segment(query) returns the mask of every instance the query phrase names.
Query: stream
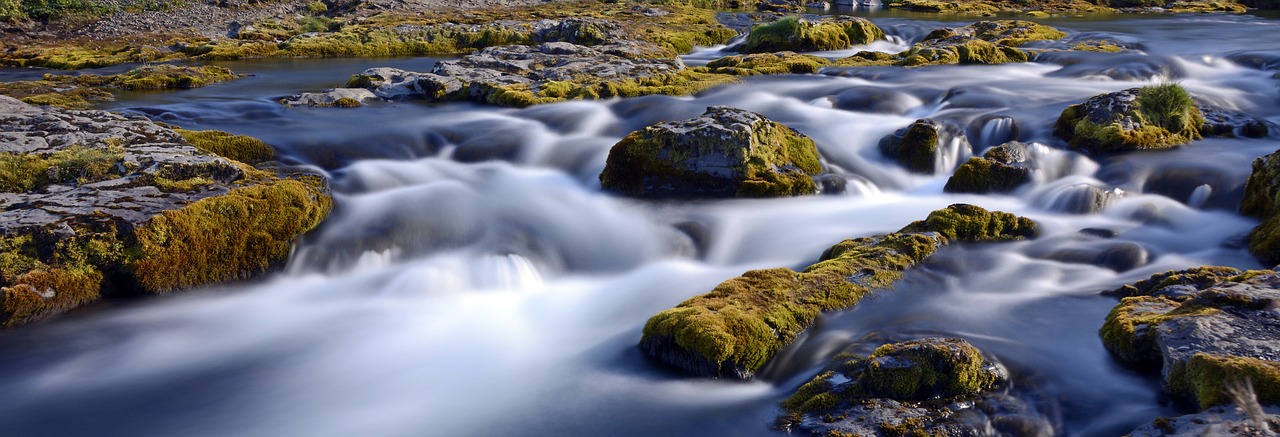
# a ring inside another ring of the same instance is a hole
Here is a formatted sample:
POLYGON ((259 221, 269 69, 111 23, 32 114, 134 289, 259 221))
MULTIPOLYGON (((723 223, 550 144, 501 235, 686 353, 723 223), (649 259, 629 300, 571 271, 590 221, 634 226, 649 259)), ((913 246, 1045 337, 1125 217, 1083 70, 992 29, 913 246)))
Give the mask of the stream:
MULTIPOLYGON (((1162 271, 1204 265, 1262 268, 1244 249, 1244 236, 1257 222, 1236 213, 1252 160, 1280 148, 1280 40, 1280 18, 1255 15, 1198 14, 1044 19, 1069 34, 1066 43, 1105 38, 1136 49, 1122 53, 1061 52, 1042 55, 1037 62, 1004 65, 847 69, 833 75, 755 77, 691 97, 654 96, 506 109, 463 103, 383 102, 359 109, 283 108, 277 98, 342 85, 350 75, 378 65, 425 71, 436 61, 430 58, 251 60, 218 63, 250 77, 180 92, 125 93, 106 107, 191 129, 215 129, 262 138, 288 163, 309 166, 330 176, 336 204, 330 219, 300 241, 289 266, 258 281, 217 286, 138 301, 110 302, 0 335, 0 436, 197 436, 561 436, 781 436, 770 428, 782 400, 815 375, 835 352, 860 342, 939 335, 963 337, 1001 361, 1020 383, 1044 398, 1043 411, 1058 436, 1117 436, 1157 417, 1179 414, 1160 391, 1158 380, 1123 368, 1109 357, 1096 332, 1116 300, 1097 293, 1162 271), (1042 227, 1039 239, 1006 244, 949 246, 906 275, 906 280, 847 311, 829 313, 748 383, 690 377, 658 367, 635 347, 646 319, 751 268, 804 267, 842 239, 890 232, 955 202, 1029 216, 1042 227), (731 105, 760 113, 812 137, 844 188, 805 198, 667 202, 640 201, 602 193, 598 177, 610 147, 629 132, 657 122, 695 117, 712 105, 731 105), (1177 149, 1093 158, 1066 151, 1051 127, 1062 109, 1099 93, 1175 81, 1201 99, 1269 121, 1273 132, 1264 139, 1207 138, 1177 149), (1005 196, 943 194, 946 178, 963 159, 1011 139, 1033 143, 1042 166, 1033 183, 1005 196), (878 139, 920 118, 950 120, 966 129, 972 148, 957 144, 938 161, 939 175, 913 175, 878 153, 878 139), (1107 192, 1105 208, 1096 212, 1083 199, 1092 186, 1107 192)), ((869 17, 894 38, 871 49, 896 52, 936 28, 973 22, 888 14, 869 17)), ((706 47, 686 58, 693 65, 728 54, 706 47)), ((8 70, 0 78, 11 81, 33 72, 8 70)))

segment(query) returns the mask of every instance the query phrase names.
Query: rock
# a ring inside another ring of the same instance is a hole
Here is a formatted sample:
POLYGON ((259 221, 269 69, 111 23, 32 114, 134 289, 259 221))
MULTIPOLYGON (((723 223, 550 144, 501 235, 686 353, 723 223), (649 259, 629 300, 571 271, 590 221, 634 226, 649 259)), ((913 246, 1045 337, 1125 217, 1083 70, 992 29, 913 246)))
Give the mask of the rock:
POLYGON ((1241 214, 1263 220, 1261 224, 1253 229, 1249 235, 1249 251, 1266 265, 1280 265, 1280 199, 1280 150, 1253 161, 1252 172, 1246 183, 1240 209, 1241 214))
POLYGON ((653 94, 690 94, 716 85, 733 82, 734 78, 688 70, 679 58, 658 57, 663 49, 650 43, 625 41, 591 47, 564 42, 548 42, 535 46, 514 45, 489 47, 460 59, 438 62, 430 73, 412 72, 390 68, 372 68, 352 78, 347 87, 365 88, 381 98, 389 100, 423 99, 432 100, 471 100, 498 105, 519 107, 575 99, 592 99, 653 94))
POLYGON ((944 192, 955 193, 988 193, 992 192, 1007 193, 1031 180, 1030 145, 1018 142, 1009 142, 988 150, 982 157, 973 157, 959 167, 949 179, 944 187, 944 192))
POLYGON ((1141 369, 1160 369, 1166 391, 1174 398, 1197 405, 1202 409, 1231 401, 1223 391, 1229 385, 1249 380, 1260 402, 1271 404, 1280 402, 1280 321, 1276 313, 1280 305, 1280 275, 1273 271, 1248 271, 1208 285, 1215 278, 1231 273, 1227 268, 1208 267, 1178 272, 1167 272, 1122 289, 1117 294, 1129 294, 1111 311, 1100 331, 1104 345, 1122 364, 1141 369))
MULTIPOLYGON (((1039 194, 1035 201, 1037 205, 1052 211, 1074 214, 1090 214, 1099 212, 1105 209, 1118 199, 1123 197, 1125 192, 1117 188, 1108 190, 1088 183, 1073 184, 1056 186, 1039 194)), ((1136 217, 1133 219, 1144 220, 1136 217)))
POLYGON ((822 171, 818 151, 812 140, 794 130, 752 112, 725 106, 713 106, 700 116, 688 120, 660 123, 631 133, 611 149, 604 169, 599 178, 604 189, 634 197, 653 198, 730 197, 771 197, 815 194, 817 190, 813 177, 822 171))
POLYGON ((902 277, 904 270, 918 263, 949 241, 1004 241, 1034 237, 1036 224, 1028 219, 1001 212, 993 212, 971 205, 957 204, 930 214, 926 220, 915 222, 892 234, 846 240, 826 250, 819 261, 799 272, 783 268, 750 271, 722 283, 709 292, 692 298, 671 309, 660 312, 647 320, 639 347, 649 357, 665 365, 701 376, 749 379, 784 346, 807 328, 821 312, 850 308, 871 291, 887 288, 902 277))
POLYGON ((321 93, 304 93, 281 99, 280 103, 286 106, 345 107, 362 106, 368 102, 379 100, 379 96, 373 92, 363 88, 334 88, 321 93))
POLYGON ((566 18, 561 20, 542 20, 534 24, 533 41, 537 43, 548 42, 563 42, 586 46, 594 46, 627 39, 627 34, 621 25, 616 22, 606 20, 590 18, 566 18))
POLYGON ((11 326, 27 323, 110 296, 165 292, 199 285, 249 277, 281 264, 288 254, 293 238, 317 225, 329 211, 330 200, 321 179, 310 175, 287 179, 208 153, 192 145, 212 137, 230 144, 224 149, 251 156, 264 156, 232 136, 193 136, 191 142, 179 132, 143 119, 99 111, 74 111, 28 105, 7 97, 0 97, 0 159, 14 170, 0 176, 0 282, 4 304, 0 323, 11 326))
POLYGON ((743 53, 754 53, 788 51, 800 52, 845 49, 855 45, 867 44, 885 38, 884 31, 866 19, 855 17, 835 17, 814 21, 809 21, 797 16, 789 16, 775 22, 754 27, 748 36, 746 41, 738 50, 743 53))
POLYGON ((1177 84, 1165 84, 1136 88, 1095 96, 1083 103, 1065 108, 1055 126, 1055 135, 1068 141, 1071 148, 1094 154, 1099 154, 1147 149, 1159 149, 1175 147, 1200 138, 1204 120, 1193 98, 1177 84))
POLYGON ((913 173, 932 174, 940 167, 945 168, 949 166, 940 165, 951 151, 947 149, 953 141, 959 149, 967 151, 969 147, 967 138, 960 127, 949 123, 944 124, 930 119, 920 119, 905 128, 900 129, 880 140, 879 147, 882 154, 897 161, 913 173))
POLYGON ((835 108, 853 111, 904 115, 912 109, 924 105, 919 99, 902 91, 876 86, 859 86, 844 90, 830 98, 835 108))
POLYGON ((1265 138, 1270 130, 1266 121, 1258 119, 1241 112, 1227 110, 1200 102, 1197 106, 1201 113, 1204 121, 1200 131, 1204 135, 1227 137, 1265 138))
POLYGON ((815 56, 783 51, 783 52, 728 56, 710 62, 707 66, 712 73, 744 76, 766 74, 810 74, 817 73, 821 68, 830 64, 827 59, 815 56))
POLYGON ((1258 406, 1250 412, 1243 411, 1239 408, 1223 406, 1216 406, 1199 413, 1173 417, 1160 417, 1147 424, 1141 426, 1126 435, 1130 437, 1175 437, 1228 436, 1251 437, 1271 436, 1280 430, 1280 407, 1270 406, 1264 407, 1258 406))
POLYGON ((966 340, 951 338, 925 338, 918 340, 882 345, 866 358, 848 351, 841 353, 825 371, 798 389, 794 395, 780 404, 787 414, 777 422, 785 429, 799 428, 807 435, 879 435, 890 436, 913 435, 951 436, 996 435, 1053 435, 1054 424, 1033 406, 1034 401, 994 390, 1006 385, 1009 378, 1004 367, 986 358, 966 340))

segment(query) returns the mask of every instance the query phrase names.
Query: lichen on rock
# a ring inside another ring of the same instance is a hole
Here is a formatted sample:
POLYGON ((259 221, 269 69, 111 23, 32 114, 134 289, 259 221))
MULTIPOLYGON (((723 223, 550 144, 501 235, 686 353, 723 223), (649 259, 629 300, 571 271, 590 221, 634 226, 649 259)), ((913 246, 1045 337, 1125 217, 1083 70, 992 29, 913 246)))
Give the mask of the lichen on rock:
POLYGON ((631 133, 611 148, 604 171, 598 176, 604 189, 635 197, 655 198, 724 197, 776 197, 814 194, 818 189, 812 177, 822 172, 818 151, 812 140, 793 129, 752 112, 725 106, 714 106, 698 117, 687 120, 660 123, 631 133))
POLYGON ((901 278, 907 268, 917 264, 949 241, 1006 241, 1034 237, 1036 230, 1034 221, 1007 213, 990 211, 971 205, 958 204, 931 213, 927 219, 912 223, 897 233, 846 240, 824 251, 820 261, 799 272, 783 268, 750 271, 722 283, 709 292, 689 299, 674 308, 655 314, 645 325, 639 347, 649 356, 665 364, 701 376, 749 379, 779 350, 807 328, 821 312, 849 308, 873 291, 887 288, 901 278))

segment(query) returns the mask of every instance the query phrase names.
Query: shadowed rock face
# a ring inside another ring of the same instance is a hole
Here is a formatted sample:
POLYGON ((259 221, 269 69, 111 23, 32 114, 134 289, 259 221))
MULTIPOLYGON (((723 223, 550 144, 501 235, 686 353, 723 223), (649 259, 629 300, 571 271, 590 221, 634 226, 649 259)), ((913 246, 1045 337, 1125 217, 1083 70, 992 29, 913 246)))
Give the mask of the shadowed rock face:
POLYGON ((1253 229, 1249 236, 1249 248, 1251 253, 1266 265, 1280 265, 1280 151, 1256 159, 1253 163, 1251 175, 1246 183, 1244 197, 1241 203, 1240 212, 1244 215, 1262 219, 1262 223, 1253 229))
POLYGON ((660 123, 630 134, 612 148, 600 178, 603 188, 629 196, 649 198, 736 197, 773 197, 814 194, 817 189, 812 177, 822 171, 814 141, 791 129, 753 112, 725 106, 714 106, 700 116, 686 120, 660 123))
POLYGON ((0 98, 0 245, 0 325, 13 326, 38 320, 113 295, 166 292, 216 282, 248 278, 283 262, 295 237, 317 225, 328 213, 331 201, 320 177, 300 175, 289 179, 211 154, 189 141, 238 156, 270 157, 270 149, 259 141, 217 132, 185 132, 196 138, 142 119, 100 111, 70 111, 58 108, 32 106, 7 97, 0 98))
POLYGON ((1222 389, 1237 379, 1249 379, 1262 403, 1280 402, 1280 337, 1280 322, 1274 314, 1280 306, 1280 275, 1272 271, 1239 271, 1221 267, 1203 267, 1182 271, 1164 273, 1110 293, 1127 296, 1112 310, 1100 332, 1105 346, 1122 363, 1140 369, 1160 369, 1166 391, 1176 398, 1198 405, 1202 408, 1229 402, 1222 389))
POLYGON ((944 187, 944 192, 957 193, 987 193, 991 192, 1006 193, 1031 180, 1032 164, 1028 145, 1018 142, 1009 142, 988 150, 982 157, 973 157, 959 167, 944 187))

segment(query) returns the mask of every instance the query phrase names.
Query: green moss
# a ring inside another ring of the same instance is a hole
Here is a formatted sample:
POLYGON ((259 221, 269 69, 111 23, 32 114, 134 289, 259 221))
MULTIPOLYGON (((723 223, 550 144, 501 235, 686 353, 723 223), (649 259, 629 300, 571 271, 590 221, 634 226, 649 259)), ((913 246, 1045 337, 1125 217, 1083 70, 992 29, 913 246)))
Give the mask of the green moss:
POLYGON ((1109 53, 1117 53, 1125 50, 1125 48, 1123 47, 1108 41, 1091 40, 1080 42, 1072 46, 1072 50, 1081 51, 1087 51, 1109 53))
POLYGON ((1140 368, 1151 368, 1160 367, 1161 357, 1156 345, 1154 327, 1166 321, 1177 318, 1201 316, 1212 314, 1219 310, 1192 303, 1179 303, 1162 297, 1150 296, 1137 296, 1123 298, 1120 304, 1112 309, 1099 332, 1106 349, 1122 363, 1128 366, 1140 368))
POLYGON ((984 370, 984 360, 980 352, 967 342, 957 339, 926 339, 885 345, 875 350, 860 366, 862 371, 858 376, 859 396, 903 400, 923 400, 936 397, 948 398, 958 396, 973 395, 993 387, 998 382, 995 373, 984 370))
POLYGON ((1038 233, 1036 223, 1027 218, 1000 211, 988 211, 978 206, 966 204, 955 204, 943 209, 931 212, 925 220, 912 223, 899 232, 937 232, 949 240, 956 240, 972 242, 993 241, 1006 241, 1030 238, 1034 238, 1038 233))
POLYGON ((358 100, 351 98, 347 97, 343 97, 336 100, 332 103, 332 106, 342 108, 354 108, 364 106, 364 104, 358 100))
POLYGON ((863 19, 850 19, 835 21, 808 22, 796 16, 789 16, 772 23, 757 26, 751 30, 746 42, 739 50, 743 53, 753 53, 787 51, 814 51, 844 49, 856 44, 866 44, 884 38, 884 33, 880 28, 863 19))
POLYGON ((1196 352, 1186 363, 1178 363, 1171 368, 1167 380, 1167 388, 1171 394, 1193 402, 1203 409, 1211 406, 1230 403, 1231 399, 1224 390, 1228 383, 1236 381, 1251 383, 1259 403, 1266 404, 1280 403, 1280 362, 1248 357, 1222 356, 1196 352))
POLYGON ((123 255, 123 245, 117 237, 114 226, 107 224, 86 224, 69 223, 77 232, 77 236, 60 239, 44 229, 35 229, 10 236, 0 237, 0 301, 3 307, 0 324, 10 327, 32 322, 99 300, 104 286, 104 272, 97 266, 109 266, 119 262, 123 255))
POLYGON ((829 409, 836 406, 837 398, 830 392, 835 388, 831 380, 835 375, 835 371, 828 371, 817 376, 812 380, 803 385, 789 398, 781 402, 781 407, 786 411, 792 413, 809 413, 829 409))
POLYGON ((238 188, 227 194, 203 199, 176 211, 167 211, 153 218, 136 230, 139 256, 130 265, 142 287, 153 292, 166 292, 184 288, 251 277, 281 264, 288 255, 293 239, 298 235, 317 226, 331 209, 331 199, 320 190, 318 182, 281 179, 269 183, 238 188))
POLYGON ((988 2, 978 1, 953 1, 931 0, 903 0, 889 3, 889 6, 896 8, 920 12, 947 13, 986 13, 999 11, 1001 9, 988 2))
POLYGON ((1120 297, 1143 296, 1150 296, 1167 287, 1179 285, 1190 285, 1199 291, 1225 281, 1239 281, 1249 278, 1240 270, 1232 267, 1210 266, 1202 266, 1181 270, 1172 270, 1155 274, 1146 279, 1122 286, 1114 290, 1104 292, 1104 294, 1120 297))
POLYGON ((1065 109, 1055 124, 1055 135, 1067 139, 1072 148, 1085 150, 1095 154, 1129 150, 1156 149, 1175 147, 1200 138, 1200 130, 1204 120, 1190 95, 1180 85, 1169 83, 1160 85, 1140 88, 1133 109, 1122 113, 1113 114, 1111 120, 1097 122, 1085 113, 1084 105, 1074 105, 1065 109), (1127 119, 1132 121, 1131 126, 1121 122, 1127 119))
POLYGON ((1247 180, 1240 209, 1241 214, 1256 218, 1264 219, 1280 215, 1280 150, 1267 155, 1260 157, 1253 161, 1251 174, 1247 180))
POLYGON ((126 63, 158 62, 180 58, 182 54, 178 52, 165 52, 153 47, 131 45, 120 43, 115 44, 92 41, 75 41, 73 42, 59 42, 54 45, 35 45, 20 47, 0 54, 0 66, 13 67, 40 67, 56 69, 81 69, 102 67, 126 63))
POLYGON ((1028 21, 1018 20, 994 20, 979 22, 969 26, 975 30, 975 38, 1002 46, 1017 47, 1031 41, 1057 40, 1065 37, 1066 33, 1055 28, 1028 21))
POLYGON ((97 88, 76 86, 54 81, 44 80, 28 81, 6 82, 0 83, 0 94, 15 98, 29 104, 55 106, 71 109, 89 109, 95 104, 113 100, 114 96, 108 92, 97 88))
POLYGON ((1247 7, 1233 1, 1176 1, 1165 6, 1169 12, 1178 13, 1201 13, 1215 12, 1246 13, 1247 7))
POLYGON ((1274 216, 1264 220, 1249 233, 1249 252, 1266 265, 1280 265, 1280 216, 1274 216))
MULTIPOLYGON (((948 180, 944 188, 944 192, 953 193, 986 193, 991 192, 1008 193, 1030 180, 1030 172, 1024 168, 994 159, 988 155, 983 157, 972 157, 962 164, 948 180)), ((987 155, 993 154, 989 151, 987 155)))
POLYGON ((124 157, 123 148, 117 146, 104 149, 75 146, 46 155, 10 153, 0 153, 0 191, 21 193, 41 189, 50 185, 68 183, 85 184, 108 179, 117 165, 124 157))
POLYGON ((939 141, 939 124, 930 120, 923 119, 912 122, 901 135, 897 133, 884 137, 879 144, 879 148, 882 154, 897 161, 911 172, 923 174, 932 174, 935 170, 935 158, 939 141))
MULTIPOLYGON (((1028 236, 1027 228, 1034 229, 1034 222, 1005 213, 988 211, 971 205, 955 205, 929 215, 933 219, 914 223, 898 233, 845 241, 827 250, 821 261, 799 272, 784 268, 750 271, 722 283, 709 292, 692 298, 649 319, 644 328, 640 345, 654 355, 654 348, 669 342, 703 360, 720 376, 754 373, 780 349, 808 327, 821 312, 849 308, 873 290, 887 288, 900 279, 904 270, 932 254, 943 241, 919 232, 938 232, 953 240, 976 241, 1004 241, 1028 236), (988 226, 997 222, 1005 226, 988 226)), ((792 403, 802 405, 808 402, 798 400, 792 403)))
POLYGON ((827 59, 815 56, 798 54, 791 52, 776 52, 745 55, 737 55, 721 58, 708 63, 707 68, 713 73, 743 76, 756 75, 789 74, 816 74, 822 67, 832 64, 827 59))
POLYGON ((182 129, 174 129, 192 145, 204 151, 237 161, 254 164, 274 159, 274 151, 270 146, 257 138, 241 135, 236 135, 224 132, 211 130, 203 131, 194 131, 182 129))
POLYGON ((312 15, 318 15, 325 14, 328 10, 328 6, 324 2, 320 1, 316 1, 306 5, 307 12, 308 12, 312 15))

